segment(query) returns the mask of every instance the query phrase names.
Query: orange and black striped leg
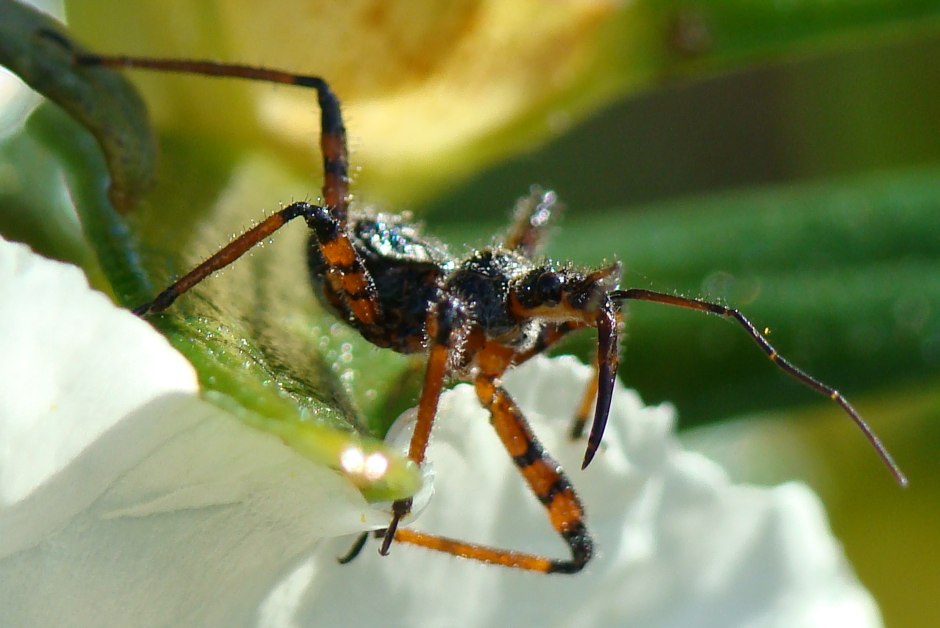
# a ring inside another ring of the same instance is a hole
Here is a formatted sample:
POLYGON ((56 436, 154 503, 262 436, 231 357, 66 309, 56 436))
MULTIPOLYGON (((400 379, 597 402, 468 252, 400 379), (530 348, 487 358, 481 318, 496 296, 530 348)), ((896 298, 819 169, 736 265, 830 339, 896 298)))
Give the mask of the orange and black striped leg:
POLYGON ((714 314, 734 321, 740 325, 775 365, 790 376, 808 388, 834 401, 856 423, 900 485, 905 487, 907 479, 877 436, 846 398, 835 389, 806 373, 781 356, 769 342, 745 316, 737 310, 715 303, 642 289, 613 290, 609 295, 612 301, 620 302, 631 300, 652 302, 714 314))
MULTIPOLYGON (((595 407, 595 417, 598 415, 595 402, 601 390, 600 384, 602 376, 607 383, 605 387, 608 411, 610 397, 617 369, 619 347, 617 341, 617 330, 622 321, 622 313, 615 309, 602 311, 597 324, 599 333, 597 361, 593 365, 593 374, 585 388, 568 433, 573 440, 582 438, 591 410, 595 407)), ((518 365, 543 352, 571 332, 586 327, 587 323, 580 321, 567 321, 560 323, 546 325, 533 345, 524 351, 517 353, 512 360, 512 365, 518 365)), ((606 411, 600 423, 595 419, 595 425, 599 425, 601 436, 606 421, 606 411)), ((597 445, 593 447, 594 451, 599 446, 600 436, 596 436, 597 445)), ((589 448, 591 458, 594 452, 589 448)))
POLYGON ((153 300, 134 309, 134 313, 140 316, 150 313, 158 313, 168 308, 178 297, 192 288, 211 274, 234 262, 251 248, 271 235, 291 220, 298 217, 304 217, 310 220, 312 216, 325 211, 323 208, 302 202, 297 202, 275 213, 241 235, 163 291, 153 300))
POLYGON ((529 195, 518 200, 513 213, 513 223, 504 241, 504 246, 509 249, 518 251, 527 257, 531 257, 538 253, 545 240, 553 213, 557 214, 559 207, 557 196, 553 191, 543 190, 537 186, 533 186, 529 195))
POLYGON ((405 529, 394 531, 394 540, 478 561, 542 573, 575 573, 581 570, 593 555, 593 542, 585 526, 583 508, 568 479, 562 473, 558 464, 547 455, 535 437, 516 404, 492 375, 482 375, 474 381, 478 396, 491 415, 491 422, 526 481, 546 509, 551 523, 569 546, 572 558, 565 560, 555 559, 528 553, 491 547, 405 529))
MULTIPOLYGON (((428 358, 423 387, 419 401, 416 423, 409 446, 408 457, 419 465, 424 461, 433 423, 436 416, 440 397, 448 370, 448 364, 455 337, 465 332, 466 318, 463 306, 459 301, 448 299, 437 304, 428 317, 427 326, 427 334, 429 341, 428 358)), ((396 530, 401 519, 411 511, 412 499, 394 501, 392 506, 393 516, 380 549, 381 555, 387 555, 392 540, 397 538, 396 530)))
MULTIPOLYGON (((173 60, 123 56, 107 56, 84 53, 75 53, 75 62, 80 65, 146 69, 158 71, 219 77, 230 77, 272 83, 293 85, 317 90, 321 115, 321 148, 324 172, 323 193, 323 204, 328 206, 341 223, 345 225, 349 200, 348 154, 346 136, 339 101, 325 80, 316 76, 295 74, 273 69, 243 65, 194 60, 173 60)), ((52 34, 56 40, 65 43, 61 38, 52 34)))
POLYGON ((546 453, 532 431, 519 408, 509 394, 492 374, 480 374, 474 384, 481 403, 490 411, 492 425, 530 488, 546 509, 552 526, 562 537, 568 545, 571 552, 571 560, 550 559, 544 572, 574 573, 581 570, 593 555, 593 542, 584 524, 584 510, 569 480, 563 473, 559 464, 546 453))

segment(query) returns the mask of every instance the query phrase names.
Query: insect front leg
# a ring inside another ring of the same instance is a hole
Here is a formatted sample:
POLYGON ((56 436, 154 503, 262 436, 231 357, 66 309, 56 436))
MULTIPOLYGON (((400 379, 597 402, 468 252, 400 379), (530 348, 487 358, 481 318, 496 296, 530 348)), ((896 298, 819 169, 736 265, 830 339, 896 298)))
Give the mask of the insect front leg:
POLYGON ((567 560, 553 559, 535 554, 493 547, 407 529, 388 530, 386 534, 386 543, 393 534, 394 540, 478 561, 542 573, 574 573, 581 570, 593 555, 593 542, 585 526, 583 508, 570 482, 558 465, 544 450, 532 431, 518 406, 499 382, 499 378, 516 355, 513 349, 494 343, 487 343, 474 354, 481 371, 474 382, 478 398, 490 414, 492 425, 529 486, 546 509, 552 525, 570 547, 571 558, 567 560))
POLYGON ((571 560, 562 560, 533 557, 534 561, 530 569, 547 572, 574 573, 581 570, 593 554, 593 542, 584 523, 584 510, 569 480, 561 470, 561 466, 547 454, 531 430, 521 410, 493 374, 481 374, 475 382, 476 392, 482 404, 489 410, 492 424, 515 464, 533 492, 546 509, 551 525, 568 544, 571 554, 571 560))
POLYGON ((575 573, 581 570, 593 555, 593 542, 585 526, 583 508, 568 478, 560 471, 560 467, 544 450, 532 432, 521 411, 506 391, 492 376, 481 376, 475 383, 478 396, 490 412, 493 426, 529 486, 546 509, 552 526, 568 544, 571 554, 570 560, 556 559, 529 553, 492 547, 403 528, 394 531, 394 540, 482 562, 542 573, 575 573))
MULTIPOLYGON (((422 391, 418 406, 417 420, 410 443, 408 457, 419 465, 424 461, 434 419, 435 419, 454 344, 457 337, 466 332, 467 320, 462 303, 455 299, 448 298, 438 303, 428 316, 427 325, 427 334, 429 346, 427 363, 422 391)), ((387 555, 391 542, 398 539, 398 525, 401 519, 411 511, 412 499, 394 501, 392 508, 393 517, 387 530, 380 550, 381 555, 387 555)))

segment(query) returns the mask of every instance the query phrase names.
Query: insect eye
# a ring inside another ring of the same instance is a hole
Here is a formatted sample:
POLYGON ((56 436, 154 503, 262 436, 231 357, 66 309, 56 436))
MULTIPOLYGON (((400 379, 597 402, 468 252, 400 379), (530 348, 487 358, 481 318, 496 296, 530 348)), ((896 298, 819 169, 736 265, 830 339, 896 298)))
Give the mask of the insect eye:
POLYGON ((561 302, 561 294, 562 282, 558 274, 552 271, 548 271, 540 275, 536 282, 536 290, 541 302, 546 305, 553 305, 561 302))

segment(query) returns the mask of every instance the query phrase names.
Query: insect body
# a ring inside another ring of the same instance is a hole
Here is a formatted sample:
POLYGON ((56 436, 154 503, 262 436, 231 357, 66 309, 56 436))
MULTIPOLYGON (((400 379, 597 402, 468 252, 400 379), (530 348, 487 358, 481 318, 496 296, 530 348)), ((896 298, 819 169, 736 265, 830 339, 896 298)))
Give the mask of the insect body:
POLYGON ((736 310, 714 303, 641 289, 619 289, 620 265, 588 270, 534 261, 556 206, 555 194, 536 189, 518 203, 513 224, 500 244, 474 251, 464 259, 456 259, 399 214, 360 214, 349 207, 347 147, 339 101, 322 78, 240 65, 78 54, 77 64, 144 68, 292 84, 317 90, 321 114, 321 145, 324 173, 322 205, 297 202, 266 218, 159 294, 154 300, 135 309, 138 316, 161 311, 210 274, 232 262, 290 221, 302 217, 310 229, 307 258, 310 278, 318 296, 331 311, 375 345, 408 354, 426 354, 427 365, 408 457, 422 463, 446 379, 472 381, 480 402, 489 412, 494 428, 529 487, 544 506, 553 527, 568 545, 570 557, 558 559, 483 546, 398 527, 399 522, 411 509, 410 499, 397 501, 380 550, 385 555, 393 541, 417 545, 476 560, 535 571, 572 573, 580 570, 592 557, 593 543, 585 525, 583 508, 567 476, 542 448, 518 406, 501 384, 501 376, 510 368, 542 352, 571 332, 588 326, 598 331, 595 377, 585 393, 571 432, 580 437, 593 404, 594 410, 583 465, 588 466, 603 437, 618 363, 618 334, 624 301, 648 301, 715 314, 736 321, 777 366, 801 383, 835 401, 858 424, 900 483, 907 481, 871 430, 843 396, 784 360, 746 317, 736 310))

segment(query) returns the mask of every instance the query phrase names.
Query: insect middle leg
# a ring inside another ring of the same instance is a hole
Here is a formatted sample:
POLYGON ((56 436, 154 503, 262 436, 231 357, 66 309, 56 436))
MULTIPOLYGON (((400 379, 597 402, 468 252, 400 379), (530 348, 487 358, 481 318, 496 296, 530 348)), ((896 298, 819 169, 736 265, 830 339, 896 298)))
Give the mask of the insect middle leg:
MULTIPOLYGON (((323 204, 329 207, 336 217, 345 225, 349 200, 348 151, 345 131, 339 100, 323 78, 315 76, 295 74, 275 69, 209 61, 191 60, 160 59, 126 56, 111 56, 73 52, 75 62, 79 65, 145 69, 155 71, 208 76, 238 78, 262 82, 293 85, 316 90, 321 113, 321 134, 320 141, 324 172, 323 191, 323 204)), ((68 45, 53 33, 52 38, 68 45)))
MULTIPOLYGON (((417 418, 409 446, 408 458, 419 465, 424 461, 446 376, 455 339, 460 334, 466 332, 466 320, 462 303, 455 299, 445 299, 433 307, 427 318, 428 356, 423 386, 418 405, 417 418)), ((410 498, 393 502, 392 509, 392 518, 380 549, 381 555, 387 555, 392 541, 396 537, 399 521, 411 511, 412 502, 410 498)))

